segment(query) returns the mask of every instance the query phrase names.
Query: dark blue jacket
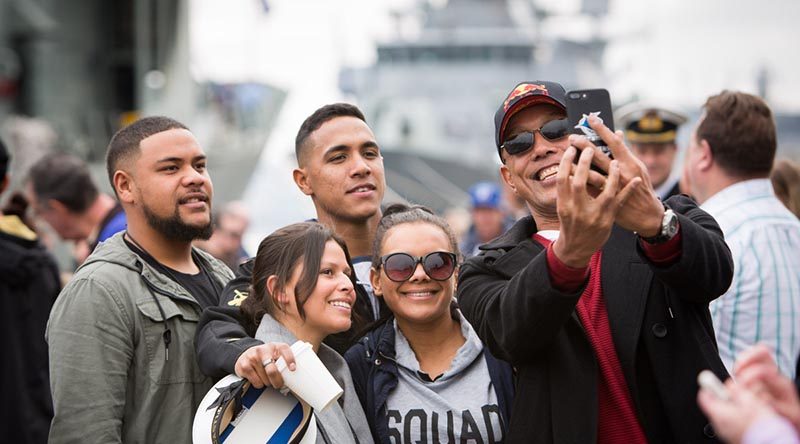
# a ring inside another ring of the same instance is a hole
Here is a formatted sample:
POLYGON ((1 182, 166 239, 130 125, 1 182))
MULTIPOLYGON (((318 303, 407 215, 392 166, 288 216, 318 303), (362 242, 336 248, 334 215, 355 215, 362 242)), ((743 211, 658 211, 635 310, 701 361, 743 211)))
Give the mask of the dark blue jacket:
MULTIPOLYGON (((367 418, 375 442, 390 443, 387 412, 386 405, 390 392, 397 387, 398 373, 395 357, 395 333, 392 317, 372 330, 348 350, 345 357, 351 372, 355 388, 367 418)), ((493 357, 485 347, 484 354, 492 383, 496 393, 501 416, 506 427, 509 423, 510 414, 514 393, 514 383, 512 369, 510 365, 493 357)))

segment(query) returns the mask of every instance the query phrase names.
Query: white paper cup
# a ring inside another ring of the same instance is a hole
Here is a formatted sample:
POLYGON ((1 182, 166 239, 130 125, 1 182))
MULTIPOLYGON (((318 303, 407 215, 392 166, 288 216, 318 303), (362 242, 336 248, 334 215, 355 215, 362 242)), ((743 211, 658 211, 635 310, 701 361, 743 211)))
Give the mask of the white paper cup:
POLYGON ((275 363, 284 380, 287 387, 296 395, 317 411, 322 411, 334 402, 343 394, 343 390, 336 381, 318 357, 309 343, 297 340, 291 347, 295 359, 296 371, 289 370, 282 356, 275 363))

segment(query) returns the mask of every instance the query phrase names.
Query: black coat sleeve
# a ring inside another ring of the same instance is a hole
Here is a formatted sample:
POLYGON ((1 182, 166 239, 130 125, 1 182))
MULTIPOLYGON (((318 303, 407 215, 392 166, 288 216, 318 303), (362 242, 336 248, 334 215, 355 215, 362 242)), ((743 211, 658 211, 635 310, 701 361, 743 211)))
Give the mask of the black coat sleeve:
POLYGON ((583 286, 573 293, 564 293, 551 286, 545 250, 535 251, 532 241, 526 239, 508 252, 489 251, 467 260, 460 269, 457 296, 462 312, 492 353, 499 358, 516 365, 535 359, 537 352, 550 345, 569 319, 583 290, 583 286))
MULTIPOLYGON (((693 200, 682 194, 668 199, 666 203, 678 216, 681 233, 681 258, 674 264, 668 267, 650 266, 656 278, 675 291, 679 297, 697 303, 707 304, 725 292, 731 284, 733 273, 733 260, 721 229, 713 217, 698 207, 693 200)), ((639 255, 643 260, 648 261, 641 246, 637 244, 639 255)))
POLYGON ((214 378, 220 378, 233 373, 237 359, 245 351, 251 347, 263 344, 263 342, 249 336, 242 325, 242 314, 239 307, 242 300, 246 297, 252 275, 253 260, 242 263, 237 271, 237 276, 225 286, 219 305, 206 308, 200 317, 195 338, 195 346, 199 367, 204 374, 214 378))

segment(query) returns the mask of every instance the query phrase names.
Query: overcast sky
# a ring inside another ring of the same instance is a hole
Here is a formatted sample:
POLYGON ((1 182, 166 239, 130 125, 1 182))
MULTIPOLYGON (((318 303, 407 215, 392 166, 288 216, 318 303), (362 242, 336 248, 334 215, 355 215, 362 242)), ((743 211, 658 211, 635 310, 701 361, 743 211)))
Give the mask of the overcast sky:
POLYGON ((756 80, 759 70, 766 68, 769 80, 767 99, 774 110, 800 112, 800 89, 797 84, 800 74, 799 41, 800 3, 796 0, 663 0, 655 1, 617 0, 612 2, 608 26, 609 32, 618 34, 606 55, 606 68, 611 73, 618 73, 621 81, 613 86, 622 93, 625 88, 641 91, 642 95, 684 106, 699 107, 708 96, 726 88, 756 92, 756 80))
MULTIPOLYGON (((552 20, 548 32, 579 37, 599 29, 610 41, 605 60, 606 69, 612 79, 608 88, 622 96, 636 92, 639 96, 671 102, 679 106, 700 105, 705 97, 724 88, 755 91, 758 71, 765 67, 770 80, 768 94, 769 103, 778 110, 800 112, 800 89, 795 83, 800 77, 800 59, 797 48, 800 37, 800 0, 770 0, 759 2, 745 0, 611 0, 609 17, 599 26, 586 26, 569 15, 578 8, 578 1, 546 0, 538 2, 564 19, 552 20)), ((403 10, 414 4, 414 0, 375 1, 371 0, 266 0, 270 10, 265 14, 262 0, 192 0, 192 46, 194 71, 197 77, 218 80, 262 80, 286 88, 296 97, 305 99, 298 106, 290 99, 287 112, 292 113, 295 106, 312 110, 319 104, 340 97, 336 86, 338 71, 342 65, 365 66, 375 62, 375 40, 390 39, 396 29, 389 13, 394 10, 403 10)))

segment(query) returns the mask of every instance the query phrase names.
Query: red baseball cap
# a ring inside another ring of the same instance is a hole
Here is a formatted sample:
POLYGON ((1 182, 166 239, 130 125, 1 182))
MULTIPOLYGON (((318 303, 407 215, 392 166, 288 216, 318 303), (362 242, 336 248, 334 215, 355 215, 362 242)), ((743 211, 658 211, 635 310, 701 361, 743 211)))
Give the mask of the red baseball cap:
POLYGON ((511 91, 500 106, 495 115, 496 143, 499 155, 504 136, 504 132, 507 124, 511 117, 519 111, 533 105, 543 103, 549 103, 566 110, 565 102, 566 92, 563 86, 559 83, 547 81, 526 81, 518 84, 511 91))

